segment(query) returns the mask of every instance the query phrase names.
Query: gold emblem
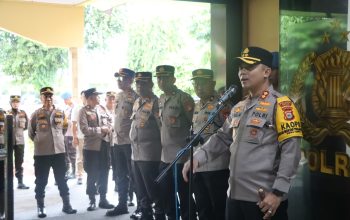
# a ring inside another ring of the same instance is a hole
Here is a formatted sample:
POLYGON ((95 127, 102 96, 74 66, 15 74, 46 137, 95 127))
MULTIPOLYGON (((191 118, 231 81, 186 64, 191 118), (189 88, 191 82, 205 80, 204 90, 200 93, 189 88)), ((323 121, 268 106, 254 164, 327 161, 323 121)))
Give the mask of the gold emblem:
POLYGON ((203 72, 200 70, 199 70, 195 73, 198 75, 203 75, 203 72))
POLYGON ((245 48, 242 53, 242 57, 249 57, 249 55, 248 52, 249 54, 249 49, 247 48, 245 48))
POLYGON ((300 65, 298 70, 294 77, 291 88, 291 97, 295 100, 303 122, 302 130, 305 139, 314 145, 320 144, 326 136, 342 136, 350 147, 350 125, 346 122, 350 120, 350 73, 347 71, 350 67, 350 52, 334 47, 328 51, 318 56, 314 53, 310 53, 303 61, 300 65), (311 109, 306 110, 305 104, 303 104, 308 102, 302 99, 304 92, 304 85, 305 79, 309 76, 312 64, 315 68, 315 76, 311 96, 311 109), (306 111, 312 112, 316 118, 312 120, 307 117, 306 111))
POLYGON ((165 71, 164 67, 160 67, 159 70, 159 72, 164 72, 165 71))

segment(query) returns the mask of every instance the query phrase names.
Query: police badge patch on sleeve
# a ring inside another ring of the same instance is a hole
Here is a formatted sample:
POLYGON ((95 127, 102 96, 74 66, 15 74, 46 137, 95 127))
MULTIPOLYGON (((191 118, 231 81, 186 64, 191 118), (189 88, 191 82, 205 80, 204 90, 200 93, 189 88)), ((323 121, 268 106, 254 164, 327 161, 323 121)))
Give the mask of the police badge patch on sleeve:
POLYGON ((294 137, 302 137, 301 123, 299 114, 294 104, 287 96, 283 96, 278 98, 277 99, 276 125, 278 134, 278 141, 281 142, 289 138, 294 137))

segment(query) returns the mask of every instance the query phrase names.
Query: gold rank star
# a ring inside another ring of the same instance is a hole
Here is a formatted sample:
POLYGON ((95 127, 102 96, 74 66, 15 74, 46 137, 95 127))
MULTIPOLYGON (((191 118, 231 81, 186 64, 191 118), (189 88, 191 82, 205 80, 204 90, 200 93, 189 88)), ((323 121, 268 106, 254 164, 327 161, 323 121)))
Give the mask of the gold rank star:
POLYGON ((349 41, 348 35, 350 34, 350 31, 343 31, 345 32, 341 32, 341 40, 348 41, 349 41))
POLYGON ((328 32, 324 32, 323 39, 322 40, 324 44, 328 43, 329 45, 330 41, 330 34, 329 36, 328 32))

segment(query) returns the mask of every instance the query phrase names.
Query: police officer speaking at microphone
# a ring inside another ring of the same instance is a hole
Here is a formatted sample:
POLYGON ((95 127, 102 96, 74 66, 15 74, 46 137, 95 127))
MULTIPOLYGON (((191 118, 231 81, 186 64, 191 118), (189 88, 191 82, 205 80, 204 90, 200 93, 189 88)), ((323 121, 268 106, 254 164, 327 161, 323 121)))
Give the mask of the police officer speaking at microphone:
MULTIPOLYGON (((226 204, 226 220, 240 219, 251 220, 269 219, 276 220, 283 220, 288 219, 287 210, 288 204, 287 195, 291 184, 291 180, 295 175, 301 155, 300 148, 302 135, 299 114, 293 103, 287 96, 283 96, 274 90, 269 81, 272 63, 272 54, 267 50, 257 47, 247 47, 237 59, 239 63, 239 76, 242 86, 249 94, 245 99, 234 106, 229 116, 221 129, 208 140, 194 156, 193 164, 194 170, 198 169, 208 162, 216 158, 229 148, 231 152, 230 163, 230 172, 228 196, 226 204), (259 194, 258 189, 264 191, 259 194)), ((186 163, 183 169, 183 177, 188 180, 189 163, 186 163)))
POLYGON ((63 206, 62 211, 68 214, 74 214, 78 210, 72 209, 69 198, 69 189, 66 182, 65 175, 66 170, 64 138, 63 130, 67 124, 64 120, 64 112, 53 105, 53 96, 54 92, 52 87, 45 87, 40 90, 40 98, 43 106, 35 111, 32 115, 29 123, 28 132, 29 137, 34 143, 34 153, 35 183, 36 184, 35 191, 35 197, 37 201, 37 213, 39 218, 43 218, 46 217, 45 207, 44 204, 45 190, 48 180, 50 169, 52 167, 56 183, 57 183, 59 192, 63 202, 63 206))

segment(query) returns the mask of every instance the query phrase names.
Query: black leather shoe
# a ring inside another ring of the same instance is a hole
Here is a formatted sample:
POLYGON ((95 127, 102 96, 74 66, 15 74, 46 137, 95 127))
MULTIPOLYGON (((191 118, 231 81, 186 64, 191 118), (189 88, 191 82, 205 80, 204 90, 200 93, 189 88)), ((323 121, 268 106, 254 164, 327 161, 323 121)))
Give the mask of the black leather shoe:
POLYGON ((96 204, 94 203, 90 203, 88 209, 87 207, 87 211, 92 211, 96 210, 96 204))
POLYGON ((113 209, 114 207, 114 205, 110 204, 107 200, 103 200, 99 202, 99 207, 103 209, 113 209))
POLYGON ((116 216, 120 215, 127 214, 129 213, 127 208, 126 206, 124 207, 117 205, 119 206, 117 206, 112 210, 110 210, 106 212, 106 216, 116 216))
POLYGON ((72 208, 70 205, 69 206, 65 206, 62 208, 62 212, 66 213, 67 214, 73 214, 77 213, 77 210, 72 208))
POLYGON ((46 211, 44 207, 38 207, 37 210, 37 214, 39 218, 44 218, 48 215, 46 215, 46 211))
POLYGON ((31 188, 22 183, 19 183, 17 187, 17 189, 28 189, 31 188))

